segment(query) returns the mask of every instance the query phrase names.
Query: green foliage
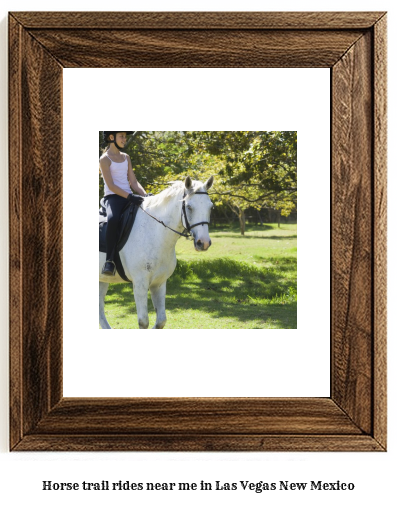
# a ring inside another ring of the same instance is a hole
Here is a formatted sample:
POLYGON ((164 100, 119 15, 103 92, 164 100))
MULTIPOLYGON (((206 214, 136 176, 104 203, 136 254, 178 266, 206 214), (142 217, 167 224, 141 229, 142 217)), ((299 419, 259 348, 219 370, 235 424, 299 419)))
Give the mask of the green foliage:
POLYGON ((133 167, 138 180, 148 192, 157 193, 172 181, 184 178, 188 174, 194 178, 204 181, 211 175, 215 175, 215 184, 211 192, 217 206, 229 206, 239 217, 241 222, 244 218, 244 212, 249 206, 257 209, 270 208, 280 210, 283 215, 287 216, 296 208, 297 196, 297 132, 293 131, 140 131, 132 140, 126 149, 131 158, 133 167))
POLYGON ((198 155, 211 154, 213 158, 208 161, 217 172, 218 176, 216 188, 221 202, 225 202, 238 209, 246 209, 250 206, 259 209, 266 207, 280 209, 283 215, 288 216, 296 206, 297 190, 297 132, 293 131, 218 131, 214 132, 187 132, 186 136, 198 155))

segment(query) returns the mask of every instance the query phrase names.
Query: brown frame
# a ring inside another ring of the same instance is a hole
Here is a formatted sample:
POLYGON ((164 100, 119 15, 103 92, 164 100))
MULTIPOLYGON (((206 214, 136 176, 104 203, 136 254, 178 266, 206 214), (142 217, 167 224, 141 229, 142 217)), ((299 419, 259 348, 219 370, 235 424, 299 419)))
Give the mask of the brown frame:
POLYGON ((54 450, 97 451, 101 450, 202 451, 382 451, 386 449, 386 53, 386 14, 381 12, 358 13, 121 13, 13 12, 9 14, 10 242, 10 449, 20 451, 54 450), (65 399, 62 395, 62 69, 68 67, 331 67, 332 133, 331 349, 331 398, 161 398, 65 399))

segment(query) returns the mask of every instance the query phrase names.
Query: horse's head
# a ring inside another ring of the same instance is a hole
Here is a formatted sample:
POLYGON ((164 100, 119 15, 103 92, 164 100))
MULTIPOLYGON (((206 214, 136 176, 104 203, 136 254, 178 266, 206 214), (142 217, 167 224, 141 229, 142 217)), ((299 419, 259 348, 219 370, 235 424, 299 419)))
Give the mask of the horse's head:
POLYGON ((197 251, 206 251, 211 246, 211 242, 209 234, 209 226, 211 210, 213 206, 207 192, 212 185, 214 179, 212 175, 204 185, 194 186, 190 176, 185 179, 185 193, 187 194, 184 200, 183 213, 183 223, 185 227, 192 235, 194 239, 194 246, 197 251))

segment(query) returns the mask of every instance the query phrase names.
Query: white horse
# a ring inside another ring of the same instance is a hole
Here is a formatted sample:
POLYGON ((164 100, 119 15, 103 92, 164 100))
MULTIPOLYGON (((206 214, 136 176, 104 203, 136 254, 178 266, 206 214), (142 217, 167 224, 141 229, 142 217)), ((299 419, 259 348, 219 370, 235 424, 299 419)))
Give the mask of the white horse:
MULTIPOLYGON (((187 177, 185 182, 177 182, 156 196, 146 198, 138 211, 133 228, 125 246, 120 252, 120 257, 127 277, 133 281, 133 289, 137 310, 139 328, 147 329, 149 325, 147 297, 149 289, 157 317, 154 329, 162 329, 166 322, 165 302, 166 290, 166 282, 175 270, 176 264, 175 244, 181 236, 170 229, 181 232, 186 228, 194 238, 194 246, 197 251, 206 251, 211 245, 208 227, 212 204, 207 192, 213 183, 213 177, 209 178, 205 184, 187 177), (152 217, 164 223, 166 227, 156 221, 152 217)), ((105 316, 104 301, 110 283, 127 283, 117 274, 113 277, 102 275, 102 267, 106 260, 106 254, 99 252, 99 322, 102 329, 112 329, 105 316)))

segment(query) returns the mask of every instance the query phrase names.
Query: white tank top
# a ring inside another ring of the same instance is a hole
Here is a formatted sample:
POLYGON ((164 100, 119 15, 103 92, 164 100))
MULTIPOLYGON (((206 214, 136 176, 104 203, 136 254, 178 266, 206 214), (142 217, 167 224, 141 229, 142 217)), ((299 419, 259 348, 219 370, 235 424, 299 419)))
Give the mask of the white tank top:
MULTIPOLYGON (((123 162, 115 162, 108 156, 109 160, 111 161, 110 170, 113 181, 114 184, 125 191, 131 194, 131 191, 128 179, 128 162, 126 154, 123 162)), ((105 196, 115 194, 108 187, 104 179, 105 196)))

